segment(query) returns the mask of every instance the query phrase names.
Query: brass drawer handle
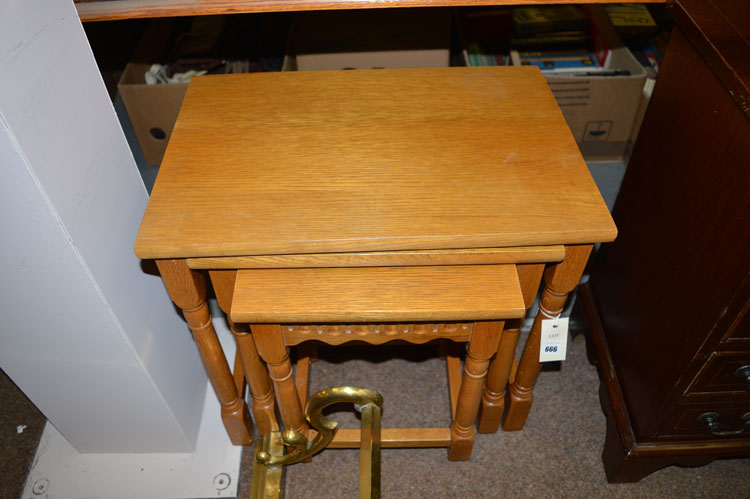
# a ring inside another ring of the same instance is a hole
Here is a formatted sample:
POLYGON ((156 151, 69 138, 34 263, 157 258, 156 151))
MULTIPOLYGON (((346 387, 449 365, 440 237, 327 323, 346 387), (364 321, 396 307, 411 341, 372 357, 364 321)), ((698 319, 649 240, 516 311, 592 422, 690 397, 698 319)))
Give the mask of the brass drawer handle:
POLYGON ((735 372, 735 376, 745 380, 745 391, 750 393, 750 365, 745 365, 738 368, 735 372))
POLYGON ((701 414, 698 418, 698 421, 705 422, 708 430, 711 434, 719 437, 740 435, 745 431, 750 429, 750 412, 743 414, 740 419, 744 421, 744 424, 742 428, 735 430, 719 430, 720 424, 718 421, 719 414, 715 412, 709 412, 701 414))

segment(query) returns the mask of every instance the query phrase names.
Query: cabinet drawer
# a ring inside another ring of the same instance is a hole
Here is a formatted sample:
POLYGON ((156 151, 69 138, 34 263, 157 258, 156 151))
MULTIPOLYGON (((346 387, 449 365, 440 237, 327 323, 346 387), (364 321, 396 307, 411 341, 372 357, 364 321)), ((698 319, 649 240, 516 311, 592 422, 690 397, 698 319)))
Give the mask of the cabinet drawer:
POLYGON ((713 393, 726 393, 730 392, 745 393, 748 384, 743 372, 739 372, 747 365, 747 374, 750 375, 750 353, 718 353, 714 352, 690 385, 686 391, 686 395, 713 393))
POLYGON ((714 439, 719 438, 750 438, 750 422, 746 422, 743 416, 750 412, 750 403, 744 405, 718 406, 678 407, 672 417, 668 419, 660 432, 660 436, 678 435, 703 436, 714 439), (699 419, 700 415, 714 413, 717 426, 713 430, 720 432, 733 432, 733 434, 723 435, 717 435, 709 430, 708 421, 699 419))

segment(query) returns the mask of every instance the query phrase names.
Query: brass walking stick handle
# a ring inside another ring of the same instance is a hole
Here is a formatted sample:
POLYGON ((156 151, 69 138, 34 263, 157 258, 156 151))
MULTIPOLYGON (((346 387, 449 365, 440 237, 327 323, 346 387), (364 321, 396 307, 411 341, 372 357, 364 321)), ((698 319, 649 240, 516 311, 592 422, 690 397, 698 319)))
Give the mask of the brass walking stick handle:
POLYGON ((313 395, 305 406, 306 419, 317 432, 312 441, 292 430, 284 431, 281 439, 288 452, 284 455, 278 432, 273 432, 256 447, 256 459, 251 497, 278 497, 280 493, 280 468, 284 466, 304 461, 328 446, 333 439, 339 423, 328 419, 322 413, 324 408, 337 403, 352 403, 361 414, 360 479, 360 498, 380 497, 380 425, 383 399, 379 393, 371 389, 351 387, 337 387, 323 390, 313 395))

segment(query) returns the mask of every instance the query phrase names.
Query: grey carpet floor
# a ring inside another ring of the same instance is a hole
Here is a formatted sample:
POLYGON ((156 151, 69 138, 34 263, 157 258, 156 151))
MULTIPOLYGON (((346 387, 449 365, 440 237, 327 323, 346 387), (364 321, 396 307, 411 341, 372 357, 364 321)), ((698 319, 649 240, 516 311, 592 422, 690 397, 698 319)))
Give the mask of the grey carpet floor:
POLYGON ((44 417, 16 386, 4 372, 0 370, 0 499, 15 499, 21 496, 22 489, 46 421, 44 417))
MULTIPOLYGON (((583 338, 579 336, 569 344, 568 360, 542 372, 535 391, 535 403, 524 431, 477 436, 471 461, 465 462, 448 462, 446 449, 383 449, 382 488, 384 498, 423 497, 720 497, 750 497, 750 459, 718 460, 707 466, 695 468, 668 467, 635 484, 607 484, 600 457, 605 433, 605 421, 598 398, 599 381, 595 367, 588 363, 583 338)), ((321 349, 321 360, 312 364, 311 392, 331 386, 356 385, 374 388, 384 396, 383 426, 395 427, 448 425, 449 415, 445 367, 434 348, 398 347, 383 349, 376 358, 359 348, 321 349)), ((4 374, 0 374, 0 499, 18 499, 45 419, 4 374), (17 433, 17 425, 28 425, 23 433, 17 433)), ((329 449, 314 457, 311 462, 288 467, 285 478, 285 498, 340 498, 357 497, 358 451, 329 449)), ((239 497, 249 497, 253 447, 244 450, 239 497)), ((350 409, 328 415, 346 427, 358 427, 358 420, 350 409)))
MULTIPOLYGON (((568 361, 552 365, 541 373, 535 392, 535 403, 524 430, 477 436, 471 460, 467 462, 449 462, 446 449, 383 449, 382 454, 382 490, 384 498, 423 497, 691 497, 750 497, 750 460, 718 460, 707 466, 696 468, 671 467, 658 471, 636 484, 608 484, 605 477, 601 457, 606 425, 598 397, 599 381, 595 367, 587 362, 584 338, 579 336, 569 344, 568 361)), ((447 377, 444 364, 433 351, 419 354, 411 347, 396 348, 376 359, 364 360, 362 350, 339 347, 343 351, 321 350, 321 359, 311 366, 311 393, 329 386, 354 385, 374 388, 384 396, 383 427, 448 426, 450 410, 446 389, 447 377)), ((311 462, 294 465, 287 469, 285 479, 285 498, 322 497, 356 497, 358 484, 358 450, 329 449, 314 457, 311 462)), ((239 497, 248 497, 252 464, 252 449, 246 449, 243 455, 243 473, 239 497)), ((331 413, 329 419, 341 421, 342 427, 358 428, 358 422, 351 411, 331 413)))

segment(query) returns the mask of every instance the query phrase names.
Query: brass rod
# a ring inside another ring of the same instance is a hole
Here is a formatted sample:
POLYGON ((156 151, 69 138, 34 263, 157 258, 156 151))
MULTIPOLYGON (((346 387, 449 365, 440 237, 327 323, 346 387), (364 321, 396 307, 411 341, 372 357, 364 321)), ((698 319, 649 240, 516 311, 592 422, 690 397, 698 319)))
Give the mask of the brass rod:
POLYGON ((357 407, 361 413, 360 469, 359 488, 359 499, 369 499, 380 498, 380 478, 381 456, 380 434, 381 426, 381 406, 371 403, 364 406, 357 407))
MULTIPOLYGON (((282 497, 282 479, 283 467, 276 465, 270 465, 260 462, 256 458, 253 467, 250 499, 277 499, 282 497)), ((278 457, 283 456, 284 448, 281 432, 275 431, 266 437, 262 437, 260 442, 257 444, 261 450, 271 456, 278 457)))

